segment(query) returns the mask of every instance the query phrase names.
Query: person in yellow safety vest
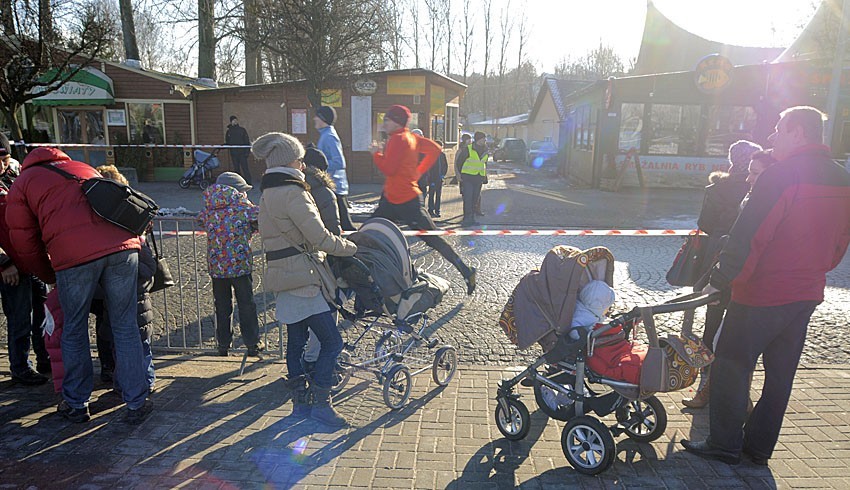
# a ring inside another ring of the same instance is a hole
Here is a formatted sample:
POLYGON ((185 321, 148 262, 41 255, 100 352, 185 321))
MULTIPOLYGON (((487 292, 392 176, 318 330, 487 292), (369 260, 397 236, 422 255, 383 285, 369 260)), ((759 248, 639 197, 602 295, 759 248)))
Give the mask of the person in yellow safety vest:
POLYGON ((457 157, 457 162, 463 162, 460 166, 460 175, 463 199, 463 217, 462 226, 467 227, 477 225, 476 218, 476 203, 480 200, 481 188, 486 178, 486 162, 488 157, 485 133, 479 131, 474 134, 472 145, 460 148, 457 157))

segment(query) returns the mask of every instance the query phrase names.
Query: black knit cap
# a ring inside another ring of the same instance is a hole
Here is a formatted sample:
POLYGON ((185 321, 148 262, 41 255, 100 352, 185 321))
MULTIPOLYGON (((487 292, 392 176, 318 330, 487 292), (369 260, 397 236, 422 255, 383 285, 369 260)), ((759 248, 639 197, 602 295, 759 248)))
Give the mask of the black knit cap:
POLYGON ((305 148, 305 154, 303 158, 305 165, 316 168, 320 170, 327 171, 328 167, 328 162, 324 153, 320 150, 311 144, 305 148))
POLYGON ((235 120, 239 118, 235 115, 231 115, 229 118, 229 120, 232 124, 233 120, 235 120))
POLYGON ((316 111, 316 116, 329 125, 333 125, 336 117, 336 113, 333 107, 325 106, 320 106, 316 111))

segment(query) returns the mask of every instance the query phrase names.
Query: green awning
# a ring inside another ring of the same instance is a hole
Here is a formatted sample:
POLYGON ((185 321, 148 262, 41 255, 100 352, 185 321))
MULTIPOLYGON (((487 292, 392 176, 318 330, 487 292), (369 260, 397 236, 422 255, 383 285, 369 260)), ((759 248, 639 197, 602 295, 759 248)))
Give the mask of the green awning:
MULTIPOLYGON (((36 105, 52 106, 69 105, 112 105, 114 101, 114 92, 112 80, 101 71, 91 67, 85 67, 69 78, 65 75, 61 78, 68 80, 57 89, 43 96, 33 99, 32 103, 36 105)), ((56 74, 58 70, 52 69, 39 78, 43 81, 50 81, 56 74)), ((39 87, 35 91, 45 91, 39 87)))

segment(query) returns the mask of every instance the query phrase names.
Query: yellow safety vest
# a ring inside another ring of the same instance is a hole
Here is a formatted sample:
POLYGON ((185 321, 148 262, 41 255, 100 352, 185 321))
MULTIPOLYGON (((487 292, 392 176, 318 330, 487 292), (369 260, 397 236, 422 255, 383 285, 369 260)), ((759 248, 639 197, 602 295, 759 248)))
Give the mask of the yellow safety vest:
POLYGON ((474 150, 472 145, 468 145, 469 156, 463 164, 461 172, 463 174, 474 175, 478 175, 482 176, 486 175, 486 162, 481 159, 478 153, 474 150))

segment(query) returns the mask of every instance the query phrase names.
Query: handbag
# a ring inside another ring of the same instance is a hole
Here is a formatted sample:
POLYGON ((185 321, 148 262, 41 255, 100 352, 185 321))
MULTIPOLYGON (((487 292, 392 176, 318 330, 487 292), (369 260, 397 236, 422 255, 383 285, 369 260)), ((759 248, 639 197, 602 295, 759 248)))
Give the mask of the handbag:
POLYGON ((114 180, 98 177, 84 179, 61 169, 47 162, 44 166, 68 179, 78 182, 93 211, 103 219, 138 236, 143 234, 155 216, 158 209, 156 202, 146 195, 114 180))
POLYGON ((697 232, 686 237, 684 242, 666 275, 666 280, 670 285, 679 287, 688 286, 693 286, 700 277, 702 254, 704 243, 704 236, 697 232))
POLYGON ((148 234, 148 238, 153 243, 154 256, 156 263, 156 267, 151 288, 149 292, 154 292, 166 289, 175 285, 175 282, 167 263, 164 258, 160 256, 155 238, 152 234, 148 234))

